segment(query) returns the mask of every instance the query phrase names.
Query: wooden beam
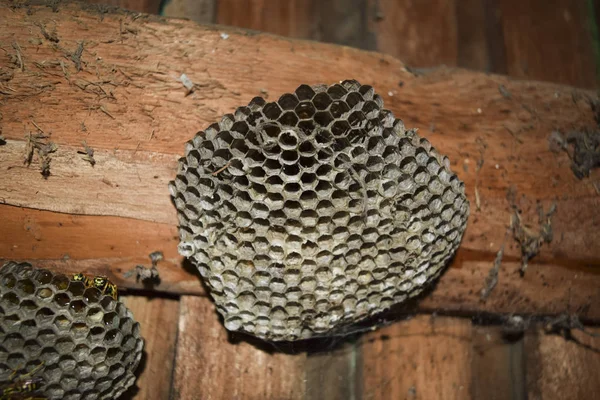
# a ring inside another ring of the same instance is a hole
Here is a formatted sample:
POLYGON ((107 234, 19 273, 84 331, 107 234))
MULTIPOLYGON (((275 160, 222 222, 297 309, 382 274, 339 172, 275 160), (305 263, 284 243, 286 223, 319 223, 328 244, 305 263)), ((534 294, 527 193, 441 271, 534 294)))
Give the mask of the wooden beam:
POLYGON ((58 14, 45 7, 11 8, 8 2, 0 2, 1 66, 7 80, 0 82, 2 126, 7 145, 0 147, 0 217, 8 222, 0 227, 0 259, 29 260, 69 272, 80 270, 107 274, 125 288, 143 287, 125 274, 137 264, 148 263, 148 251, 163 250, 167 259, 159 265, 162 281, 156 290, 203 295, 197 276, 187 271, 176 253, 176 216, 165 185, 174 177, 177 158, 183 154, 184 143, 219 117, 266 91, 271 100, 303 83, 333 82, 349 77, 371 84, 384 96, 385 104, 410 127, 415 127, 449 158, 466 187, 473 211, 460 251, 433 291, 421 302, 421 309, 442 309, 464 313, 562 313, 570 307, 580 310, 582 318, 600 319, 600 273, 598 195, 593 185, 599 175, 594 171, 589 179, 577 180, 572 173, 568 155, 547 150, 550 132, 596 127, 588 100, 594 93, 565 86, 512 79, 454 69, 438 69, 424 75, 413 75, 396 59, 381 54, 230 29, 199 26, 190 22, 118 12, 102 13, 71 3, 59 6, 58 14), (520 251, 505 233, 512 212, 506 194, 512 186, 524 221, 535 223, 537 200, 547 208, 555 200, 558 208, 553 220, 555 240, 534 259, 523 279, 517 274, 520 251), (58 145, 47 180, 40 175, 36 161, 29 167, 22 166, 26 145, 25 134, 40 129, 58 145), (498 286, 485 303, 480 300, 480 292, 495 256, 504 241, 506 245, 498 286), (96 164, 92 167, 77 154, 84 142, 95 150, 96 164), (196 84, 188 96, 180 78, 183 73, 196 84), (29 217, 34 230, 23 228, 29 217))

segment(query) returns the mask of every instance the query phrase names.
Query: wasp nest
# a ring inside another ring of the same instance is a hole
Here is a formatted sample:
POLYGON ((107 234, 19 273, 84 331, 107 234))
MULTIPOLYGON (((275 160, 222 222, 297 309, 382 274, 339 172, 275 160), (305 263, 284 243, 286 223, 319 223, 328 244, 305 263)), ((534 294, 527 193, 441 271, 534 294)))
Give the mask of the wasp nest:
POLYGON ((185 157, 180 159, 178 174, 169 187, 179 215, 181 254, 190 258, 202 275, 229 330, 246 332, 267 340, 292 340, 320 336, 379 312, 416 295, 439 274, 458 246, 465 228, 469 210, 463 184, 449 168, 449 161, 413 130, 409 130, 383 106, 383 101, 370 86, 362 86, 355 80, 329 86, 300 86, 294 93, 281 96, 278 101, 268 103, 258 97, 197 135, 186 144, 185 157))
POLYGON ((108 295, 104 295, 96 288, 86 288, 83 282, 72 281, 65 275, 53 273, 47 270, 34 268, 29 264, 9 262, 0 269, 0 381, 5 385, 19 387, 19 382, 32 381, 39 387, 35 394, 50 399, 115 399, 135 382, 134 372, 140 361, 143 345, 139 325, 125 305, 108 295))

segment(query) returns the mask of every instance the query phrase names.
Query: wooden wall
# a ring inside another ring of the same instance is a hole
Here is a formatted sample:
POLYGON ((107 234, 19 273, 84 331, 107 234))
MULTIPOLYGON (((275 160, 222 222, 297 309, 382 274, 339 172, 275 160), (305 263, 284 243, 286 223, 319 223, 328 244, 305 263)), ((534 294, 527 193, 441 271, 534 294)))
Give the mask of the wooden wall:
MULTIPOLYGON (((542 326, 534 324, 522 335, 506 335, 507 328, 502 319, 487 318, 486 305, 475 302, 468 317, 459 317, 460 309, 439 315, 434 312, 444 308, 445 297, 435 299, 410 318, 355 338, 341 338, 320 344, 318 348, 270 348, 226 334, 209 299, 203 296, 196 280, 191 280, 173 268, 166 273, 167 292, 146 296, 130 294, 123 297, 142 325, 142 333, 147 340, 146 357, 137 387, 128 398, 143 399, 566 399, 593 398, 600 389, 600 340, 577 330, 571 340, 545 333, 542 326)), ((366 0, 173 0, 165 4, 150 0, 113 0, 100 3, 122 6, 135 11, 158 13, 161 9, 164 15, 264 31, 295 38, 318 40, 383 52, 417 68, 430 68, 442 64, 593 89, 598 87, 598 33, 593 2, 525 0, 424 0, 420 1, 366 0)), ((145 262, 144 256, 161 245, 168 259, 177 262, 173 226, 134 216, 123 225, 123 216, 96 216, 60 214, 41 205, 22 208, 3 205, 1 258, 24 258, 37 249, 40 259, 62 259, 64 248, 47 244, 50 237, 62 236, 71 243, 69 258, 107 260, 107 254, 128 262, 118 269, 145 262), (136 232, 148 232, 146 241, 139 242, 136 232), (110 233, 119 230, 120 240, 112 240, 110 233), (26 235, 14 236, 16 231, 26 231, 26 235)), ((599 275, 600 255, 596 249, 598 196, 589 186, 576 192, 587 201, 584 206, 572 200, 573 213, 563 216, 565 227, 571 219, 586 230, 570 244, 542 254, 541 264, 548 267, 554 295, 574 279, 577 288, 577 271, 587 278, 599 275), (576 251, 574 245, 585 236, 591 238, 576 251)), ((461 257, 468 259, 474 253, 481 254, 482 272, 490 267, 499 242, 492 243, 481 229, 461 257)), ((135 157, 140 142, 123 140, 122 147, 130 151, 125 161, 133 165, 152 151, 169 146, 168 139, 140 150, 142 155, 135 157)), ((544 273, 538 269, 530 280, 540 279, 540 304, 504 301, 505 310, 536 310, 550 294, 543 293, 544 273)), ((466 285, 477 292, 486 274, 471 277, 459 275, 453 285, 466 285)), ((436 127, 426 123, 438 141, 451 148, 442 123, 436 127)), ((519 144, 502 139, 491 152, 501 156, 519 144)), ((588 304, 589 323, 598 323, 598 304, 588 304)), ((547 312, 571 311, 562 297, 547 312)), ((508 262, 512 277, 517 269, 517 252, 514 247, 508 262)), ((10 48, 11 33, 4 31, 0 36, 3 48, 10 48)), ((585 300, 568 290, 577 306, 585 306, 585 300)), ((97 138, 98 149, 109 148, 111 144, 97 138)), ((111 29, 118 26, 118 17, 107 19, 111 29)), ((105 184, 118 195, 112 176, 105 184)), ((595 294, 593 280, 582 292, 595 294)), ((440 84, 434 81, 427 89, 438 91, 440 84)), ((469 148, 473 164, 478 150, 469 148)), ((511 289, 517 291, 520 284, 517 277, 511 289)), ((590 333, 600 333, 599 328, 587 327, 590 333)), ((159 174, 166 172, 154 161, 159 174)), ((162 33, 154 26, 159 41, 162 33)), ((2 103, 13 101, 4 95, 2 103)), ((76 141, 65 135, 66 143, 76 141)), ((65 268, 73 268, 66 259, 65 268)), ((463 297, 450 300, 460 303, 463 297)), ((546 144, 538 139, 538 147, 546 144)))
POLYGON ((446 65, 504 74, 521 78, 549 81, 590 88, 598 85, 598 65, 600 55, 597 19, 600 14, 600 1, 542 0, 295 0, 168 0, 161 2, 155 0, 103 0, 97 2, 121 6, 128 9, 180 18, 188 18, 201 23, 214 23, 251 29, 291 37, 346 45, 368 50, 379 51, 399 58, 409 66, 423 68, 446 65))

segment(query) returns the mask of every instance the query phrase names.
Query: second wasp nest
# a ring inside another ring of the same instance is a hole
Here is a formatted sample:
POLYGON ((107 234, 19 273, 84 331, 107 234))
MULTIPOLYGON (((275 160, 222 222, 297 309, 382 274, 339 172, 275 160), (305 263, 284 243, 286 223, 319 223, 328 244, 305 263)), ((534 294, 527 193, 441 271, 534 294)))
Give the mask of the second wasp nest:
POLYGON ((463 184, 450 169, 448 159, 437 152, 426 139, 420 137, 384 108, 382 99, 372 88, 352 80, 329 86, 303 86, 271 103, 258 97, 197 135, 186 144, 185 157, 180 159, 177 178, 169 185, 180 222, 180 253, 190 258, 202 275, 229 330, 246 332, 267 340, 294 340, 324 335, 377 313, 418 294, 437 277, 460 243, 469 212, 463 184))
POLYGON ((2 390, 14 390, 14 399, 37 398, 73 400, 86 399, 116 399, 135 383, 134 373, 141 359, 144 342, 140 335, 140 327, 124 304, 94 287, 86 288, 83 282, 24 263, 7 262, 0 270, 0 381, 3 385, 2 390), (22 393, 26 383, 33 384, 33 393, 22 393))

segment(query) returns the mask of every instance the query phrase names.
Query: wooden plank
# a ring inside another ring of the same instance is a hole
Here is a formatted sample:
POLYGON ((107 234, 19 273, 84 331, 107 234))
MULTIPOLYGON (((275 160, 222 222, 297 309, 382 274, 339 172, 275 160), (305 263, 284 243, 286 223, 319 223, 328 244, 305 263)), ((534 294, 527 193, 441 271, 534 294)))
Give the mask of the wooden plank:
POLYGON ((129 398, 126 393, 125 398, 144 400, 161 400, 170 398, 171 385, 174 366, 178 324, 179 308, 179 300, 157 297, 130 296, 121 296, 121 299, 133 313, 136 321, 140 323, 141 334, 145 341, 143 358, 137 373, 136 389, 128 390, 129 398))
POLYGON ((490 71, 490 63, 487 43, 485 9, 483 0, 463 0, 456 3, 457 59, 457 65, 465 68, 483 71, 490 71))
POLYGON ((506 74, 508 73, 504 35, 501 10, 499 9, 497 0, 482 0, 484 11, 485 35, 486 36, 487 50, 489 57, 489 66, 487 70, 490 72, 501 74, 506 74))
POLYGON ((500 0, 498 4, 502 17, 508 68, 508 73, 513 76, 524 78, 531 78, 570 84, 575 86, 592 88, 598 86, 596 75, 596 64, 594 44, 595 39, 590 32, 589 24, 594 22, 589 13, 587 1, 554 0, 550 4, 543 0, 522 1, 516 0, 500 0))
POLYGON ((220 24, 266 32, 289 37, 305 39, 314 39, 316 34, 318 13, 316 13, 315 2, 311 0, 288 0, 284 1, 270 0, 218 0, 216 21, 220 24))
POLYGON ((134 151, 104 150, 96 148, 94 154, 96 164, 93 168, 77 151, 82 151, 80 147, 59 144, 57 151, 52 154, 51 171, 52 177, 46 180, 40 173, 40 168, 37 159, 28 167, 22 165, 27 144, 23 141, 8 141, 0 155, 0 169, 6 171, 0 183, 0 200, 8 204, 72 214, 117 216, 162 223, 172 223, 178 217, 169 197, 168 183, 176 173, 176 156, 157 153, 144 153, 134 151), (13 190, 19 186, 24 190, 13 190))
POLYGON ((501 400, 527 400, 525 381, 525 356, 523 350, 523 339, 512 341, 506 340, 501 326, 473 325, 472 343, 473 347, 471 365, 472 374, 471 389, 471 398, 476 399, 501 400))
POLYGON ((377 50, 377 41, 376 34, 371 27, 371 15, 370 11, 369 0, 335 0, 325 1, 313 0, 314 6, 314 12, 313 17, 317 22, 317 29, 310 38, 321 41, 355 47, 367 50, 377 50))
POLYGON ((469 367, 472 354, 472 332, 470 320, 454 318, 419 315, 410 320, 402 321, 368 334, 362 338, 362 383, 363 391, 360 398, 367 399, 470 399, 472 376, 472 372, 469 367))
MULTIPOLYGON (((294 89, 299 83, 331 82, 353 76, 373 85, 385 96, 386 105, 410 127, 416 127, 443 153, 448 155, 456 172, 465 182, 470 203, 474 205, 476 184, 481 202, 479 211, 474 207, 459 255, 422 307, 442 307, 462 312, 564 312, 569 288, 577 288, 577 307, 587 310, 586 318, 600 317, 598 295, 600 256, 597 207, 600 200, 593 186, 597 172, 589 180, 577 181, 570 169, 568 156, 547 151, 551 131, 596 126, 586 97, 593 93, 556 85, 514 81, 497 76, 441 68, 423 76, 410 75, 398 60, 376 53, 236 31, 201 27, 188 22, 135 17, 128 14, 91 14, 70 3, 56 13, 46 7, 36 8, 32 16, 20 9, 1 12, 0 39, 4 43, 19 43, 24 71, 7 56, 0 60, 12 73, 12 79, 3 84, 2 121, 8 144, 0 148, 0 195, 2 215, 12 212, 12 205, 73 214, 129 217, 123 220, 97 219, 95 229, 106 232, 133 219, 157 224, 143 225, 143 230, 118 229, 116 237, 132 244, 148 231, 172 232, 177 222, 165 185, 174 174, 176 158, 183 153, 184 143, 197 131, 261 92, 261 87, 277 94, 294 89), (499 286, 485 304, 480 302, 479 293, 496 253, 503 241, 511 212, 505 192, 514 185, 526 219, 537 220, 534 214, 537 199, 547 207, 556 198, 557 212, 553 220, 555 239, 534 261, 524 279, 515 274, 520 251, 507 245, 499 286), (22 133, 36 129, 34 122, 60 146, 51 165, 52 175, 45 181, 33 165, 28 169, 20 167, 25 145, 22 133), (99 162, 92 168, 76 154, 83 140, 96 149, 99 162), (76 49, 80 40, 85 40, 81 72, 64 52, 76 49), (200 87, 189 96, 178 79, 183 71, 200 87), (53 30, 55 20, 59 45, 45 39, 40 26, 53 30), (499 91, 502 84, 512 94, 509 99, 499 91), (485 163, 478 173, 475 167, 483 157, 485 163)), ((134 285, 120 277, 142 253, 117 256, 101 246, 94 257, 72 261, 43 257, 40 248, 28 257, 68 270, 82 266, 104 272, 112 265, 118 267, 112 272, 125 286, 134 285)), ((181 270, 175 257, 160 290, 201 294, 200 285, 181 270)), ((16 243, 31 243, 31 236, 18 222, 0 230, 16 243)), ((70 252, 68 235, 57 234, 53 256, 70 252)), ((89 222, 76 232, 84 238, 89 222)), ((47 220, 61 222, 59 213, 47 220)), ((166 241, 174 252, 175 239, 166 241)), ((14 257, 11 249, 0 258, 14 257)), ((15 55, 11 44, 6 53, 15 55)))
POLYGON ((87 3, 94 4, 101 6, 107 6, 120 7, 127 10, 134 11, 151 14, 158 14, 160 10, 160 6, 161 2, 160 0, 82 0, 87 3))
POLYGON ((456 11, 457 3, 453 0, 430 0, 403 2, 392 0, 369 0, 370 7, 376 11, 371 21, 371 30, 376 36, 377 50, 391 55, 398 58, 411 67, 434 67, 444 64, 450 66, 457 65, 458 34, 457 29, 456 11))
POLYGON ((199 23, 214 23, 216 20, 216 6, 217 0, 170 0, 164 5, 162 15, 168 17, 183 18, 187 18, 199 23))
POLYGON ((306 391, 304 400, 337 400, 356 399, 359 387, 359 348, 357 344, 351 341, 346 343, 343 337, 321 340, 319 348, 316 352, 310 345, 305 367, 306 375, 306 391))
MULTIPOLYGON (((574 340, 565 340, 562 336, 545 334, 541 329, 526 335, 525 343, 528 399, 533 400, 543 399, 548 400, 563 400, 592 398, 596 397, 600 383, 600 376, 598 372, 600 365, 600 337, 591 337, 579 331, 573 331, 574 340)), ((590 332, 600 335, 600 328, 587 328, 590 332)))
POLYGON ((285 1, 271 0, 218 0, 217 22, 224 25, 228 25, 272 33, 289 37, 315 40, 323 42, 333 43, 371 50, 376 50, 375 34, 370 31, 368 0, 331 0, 326 2, 313 0, 289 0, 285 1))
POLYGON ((182 296, 180 302, 179 326, 174 383, 174 399, 181 399, 271 399, 303 399, 305 390, 304 381, 304 364, 306 360, 306 353, 294 354, 279 353, 276 348, 262 348, 254 346, 267 345, 262 342, 231 342, 225 329, 217 316, 212 303, 206 298, 182 296))

